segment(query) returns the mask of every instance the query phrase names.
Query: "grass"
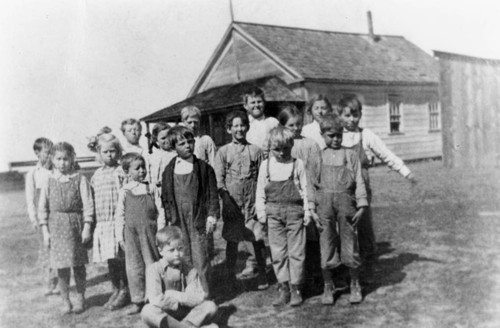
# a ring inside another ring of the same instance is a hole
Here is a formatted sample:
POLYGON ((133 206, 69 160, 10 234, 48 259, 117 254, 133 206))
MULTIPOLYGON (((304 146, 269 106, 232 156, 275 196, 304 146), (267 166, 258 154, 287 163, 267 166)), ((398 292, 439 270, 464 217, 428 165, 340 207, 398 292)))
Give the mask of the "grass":
MULTIPOLYGON (((272 308, 271 303, 276 294, 275 286, 263 292, 241 290, 236 294, 219 293, 221 312, 217 320, 222 326, 241 327, 500 327, 500 237, 500 196, 498 183, 500 175, 499 170, 447 170, 438 161, 409 164, 421 182, 415 187, 384 167, 374 168, 371 173, 374 196, 374 219, 379 249, 378 260, 375 267, 374 283, 364 288, 365 299, 360 305, 350 306, 347 294, 338 295, 334 307, 322 307, 318 296, 310 296, 300 308, 272 308)), ((122 311, 108 312, 101 307, 110 295, 105 266, 88 265, 88 310, 82 314, 62 316, 58 314, 59 299, 55 297, 43 298, 42 274, 37 265, 37 238, 27 221, 23 191, 19 188, 3 188, 0 197, 0 327, 145 327, 137 316, 127 316, 122 311)), ((215 265, 223 261, 223 241, 217 237, 215 265)), ((223 291, 223 280, 217 279, 219 291, 223 291)))

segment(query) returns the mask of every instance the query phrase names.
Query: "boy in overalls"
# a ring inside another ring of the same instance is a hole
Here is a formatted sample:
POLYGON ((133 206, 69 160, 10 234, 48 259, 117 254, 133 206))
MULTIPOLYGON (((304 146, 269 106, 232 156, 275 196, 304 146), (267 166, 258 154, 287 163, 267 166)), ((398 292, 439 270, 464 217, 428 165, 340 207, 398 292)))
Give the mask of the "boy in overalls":
POLYGON ((350 290, 350 304, 360 303, 362 299, 361 288, 359 282, 359 269, 361 262, 359 252, 357 225, 365 210, 368 205, 367 194, 365 185, 361 170, 361 164, 357 153, 341 147, 342 141, 343 128, 338 117, 327 113, 320 124, 321 132, 326 145, 322 152, 322 162, 320 171, 312 174, 316 179, 314 188, 315 192, 314 198, 317 209, 312 211, 312 218, 321 225, 320 240, 322 273, 325 282, 322 302, 325 306, 334 304, 332 270, 342 264, 348 267, 351 279, 350 290))

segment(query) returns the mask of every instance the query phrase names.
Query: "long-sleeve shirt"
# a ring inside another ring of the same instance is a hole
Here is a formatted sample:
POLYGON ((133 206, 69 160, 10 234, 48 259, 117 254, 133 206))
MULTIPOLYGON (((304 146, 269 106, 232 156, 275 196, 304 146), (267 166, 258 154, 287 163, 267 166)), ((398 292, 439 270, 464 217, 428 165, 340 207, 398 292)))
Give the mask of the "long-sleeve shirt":
POLYGON ((160 260, 148 266, 146 270, 146 298, 152 304, 166 310, 163 300, 166 294, 180 305, 189 307, 193 307, 203 302, 206 298, 206 294, 201 283, 196 269, 189 270, 183 263, 177 267, 172 267, 163 259, 160 260))
POLYGON ((38 223, 37 210, 38 212, 37 194, 37 189, 41 189, 43 184, 42 180, 47 180, 52 172, 44 167, 38 162, 35 167, 30 169, 26 175, 25 184, 25 188, 27 207, 29 218, 32 223, 38 223))
POLYGON ((123 144, 123 154, 131 153, 133 152, 141 154, 143 156, 147 155, 147 152, 139 145, 133 145, 126 141, 123 144))
POLYGON ((94 215, 94 204, 92 195, 91 186, 85 176, 77 172, 70 174, 61 174, 58 170, 51 173, 48 179, 42 180, 42 186, 39 203, 38 211, 39 225, 47 225, 50 211, 49 204, 49 178, 53 178, 62 183, 67 182, 72 178, 79 175, 79 189, 83 207, 83 218, 85 223, 92 223, 94 215))
MULTIPOLYGON (((255 204, 257 216, 259 218, 265 217, 266 200, 265 187, 270 180, 275 181, 284 181, 290 178, 293 168, 293 159, 285 163, 278 162, 275 157, 272 156, 265 160, 260 165, 256 191, 256 199, 255 204), (269 178, 267 172, 267 163, 269 160, 269 178)), ((305 212, 309 211, 307 187, 307 177, 303 162, 299 159, 296 159, 293 180, 303 200, 304 205, 303 206, 305 212)))
POLYGON ((257 119, 251 116, 249 116, 250 127, 247 133, 246 138, 248 142, 257 146, 265 150, 268 148, 267 142, 269 133, 272 128, 276 127, 279 123, 277 119, 273 117, 269 117, 257 119))
POLYGON ((404 177, 408 177, 411 172, 401 159, 388 149, 384 142, 375 134, 371 130, 364 128, 360 132, 358 127, 358 131, 352 132, 345 129, 343 133, 343 137, 342 146, 350 148, 354 146, 360 142, 362 138, 362 144, 365 151, 373 153, 376 156, 392 170, 396 171, 404 177))
POLYGON ((172 159, 178 155, 175 151, 167 151, 159 149, 149 156, 148 166, 149 164, 148 173, 148 181, 153 185, 161 185, 162 177, 163 172, 172 159))
POLYGON ((198 158, 204 161, 213 167, 215 162, 216 148, 215 144, 211 137, 207 135, 197 136, 195 138, 194 155, 198 158))
POLYGON ((316 121, 314 121, 304 126, 303 126, 301 134, 304 137, 310 138, 316 142, 320 148, 321 149, 325 148, 327 146, 326 145, 322 136, 319 123, 316 121))
MULTIPOLYGON (((123 234, 125 222, 125 209, 126 195, 127 191, 131 192, 134 195, 140 195, 151 194, 154 198, 156 186, 152 186, 146 183, 142 183, 135 181, 131 181, 126 184, 123 187, 119 192, 117 207, 115 213, 115 230, 118 242, 123 241, 123 234)), ((166 223, 164 217, 159 215, 157 222, 159 230, 166 226, 166 223)), ((159 213, 163 212, 162 207, 161 200, 155 197, 155 204, 157 208, 159 213)))

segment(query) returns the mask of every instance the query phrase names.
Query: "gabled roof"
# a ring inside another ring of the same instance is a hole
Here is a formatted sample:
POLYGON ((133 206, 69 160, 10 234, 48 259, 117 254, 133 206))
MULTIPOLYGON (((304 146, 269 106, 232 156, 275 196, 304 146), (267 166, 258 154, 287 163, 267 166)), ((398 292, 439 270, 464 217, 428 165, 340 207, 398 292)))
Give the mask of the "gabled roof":
POLYGON ((193 105, 198 107, 205 113, 226 108, 241 106, 242 102, 241 96, 251 87, 260 87, 264 92, 267 102, 279 101, 280 102, 301 102, 305 101, 292 91, 289 88, 281 79, 271 76, 241 83, 214 88, 198 94, 142 118, 141 120, 147 122, 155 122, 169 120, 177 118, 180 114, 180 111, 186 106, 193 105))
POLYGON ((434 58, 401 36, 378 35, 378 41, 374 41, 368 34, 347 33, 238 22, 234 22, 228 29, 209 62, 191 90, 190 95, 195 94, 209 74, 223 47, 229 43, 233 30, 289 73, 298 74, 297 79, 312 80, 328 80, 341 82, 418 83, 438 83, 438 65, 434 58))

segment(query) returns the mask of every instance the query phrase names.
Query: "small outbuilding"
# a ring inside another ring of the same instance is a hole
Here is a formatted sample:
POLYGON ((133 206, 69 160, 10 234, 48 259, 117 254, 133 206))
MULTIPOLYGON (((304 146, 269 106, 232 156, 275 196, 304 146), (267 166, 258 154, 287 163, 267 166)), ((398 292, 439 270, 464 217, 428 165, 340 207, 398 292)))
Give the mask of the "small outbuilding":
POLYGON ((371 129, 382 138, 391 150, 404 159, 416 159, 442 156, 441 121, 439 99, 439 70, 437 60, 401 36, 347 33, 249 23, 233 22, 228 29, 185 100, 155 112, 143 118, 147 125, 161 121, 179 121, 180 111, 185 105, 195 105, 203 111, 202 126, 203 132, 211 135, 218 146, 223 144, 228 138, 224 128, 224 114, 234 109, 242 109, 242 93, 251 86, 257 86, 263 89, 266 96, 268 115, 277 115, 279 106, 282 102, 293 102, 303 109, 308 100, 315 94, 325 94, 334 103, 347 94, 356 94, 363 102, 363 117, 360 125, 371 129))

